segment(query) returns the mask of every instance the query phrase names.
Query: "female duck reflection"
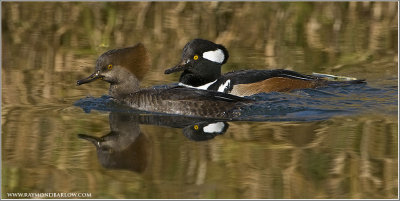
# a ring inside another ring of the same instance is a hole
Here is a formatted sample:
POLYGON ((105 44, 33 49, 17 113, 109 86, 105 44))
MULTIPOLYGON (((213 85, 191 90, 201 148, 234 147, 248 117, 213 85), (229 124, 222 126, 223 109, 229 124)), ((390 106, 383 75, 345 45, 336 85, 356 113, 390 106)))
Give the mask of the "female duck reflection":
POLYGON ((164 126, 175 128, 183 128, 183 133, 188 139, 196 141, 201 141, 213 139, 214 137, 225 133, 229 127, 228 123, 220 121, 213 121, 200 118, 191 118, 179 116, 143 116, 138 114, 111 112, 109 116, 110 130, 111 130, 108 134, 101 137, 96 137, 83 134, 78 134, 79 138, 87 140, 91 142, 96 146, 98 158, 103 167, 113 169, 125 169, 141 173, 145 170, 148 163, 148 159, 150 151, 149 141, 140 129, 139 124, 146 124, 164 126))

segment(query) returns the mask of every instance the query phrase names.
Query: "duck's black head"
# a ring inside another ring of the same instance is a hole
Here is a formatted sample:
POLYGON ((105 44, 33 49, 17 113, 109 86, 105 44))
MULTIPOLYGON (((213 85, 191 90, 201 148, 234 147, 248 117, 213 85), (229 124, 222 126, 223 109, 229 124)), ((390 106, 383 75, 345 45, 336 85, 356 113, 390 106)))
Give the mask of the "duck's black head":
POLYGON ((95 72, 88 77, 77 81, 77 85, 79 85, 91 82, 100 79, 107 82, 111 84, 110 87, 110 95, 114 97, 128 93, 136 92, 139 88, 139 82, 144 76, 148 70, 150 66, 150 60, 146 49, 143 44, 140 43, 132 47, 111 50, 104 53, 97 59, 95 67, 95 72))
POLYGON ((194 39, 185 45, 183 51, 181 60, 179 64, 165 71, 165 74, 169 74, 174 72, 183 71, 180 78, 181 83, 193 86, 199 86, 211 82, 215 80, 221 76, 221 66, 226 63, 229 57, 229 54, 225 47, 219 44, 216 44, 210 41, 202 39, 194 39))
POLYGON ((229 128, 229 124, 225 122, 198 122, 198 123, 188 126, 183 129, 183 134, 189 139, 195 141, 203 141, 213 139, 215 136, 224 134, 227 130, 229 128))

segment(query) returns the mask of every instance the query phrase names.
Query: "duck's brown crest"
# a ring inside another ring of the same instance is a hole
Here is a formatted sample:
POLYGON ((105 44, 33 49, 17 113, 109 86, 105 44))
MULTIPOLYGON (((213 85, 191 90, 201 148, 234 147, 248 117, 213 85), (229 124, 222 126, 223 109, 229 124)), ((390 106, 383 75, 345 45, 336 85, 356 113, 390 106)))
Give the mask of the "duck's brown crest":
POLYGON ((151 65, 151 62, 149 54, 147 50, 143 44, 139 43, 131 47, 128 47, 119 49, 111 50, 105 53, 104 54, 111 57, 113 61, 111 62, 118 64, 125 67, 125 68, 136 76, 138 80, 142 80, 145 75, 148 71, 151 65))

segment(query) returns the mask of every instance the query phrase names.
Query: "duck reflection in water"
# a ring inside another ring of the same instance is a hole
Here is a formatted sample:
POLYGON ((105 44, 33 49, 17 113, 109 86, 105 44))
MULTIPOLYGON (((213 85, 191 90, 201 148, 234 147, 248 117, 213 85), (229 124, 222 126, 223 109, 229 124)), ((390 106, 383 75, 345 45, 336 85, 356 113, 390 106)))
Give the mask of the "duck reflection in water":
POLYGON ((227 131, 229 124, 222 121, 214 121, 209 119, 193 118, 182 116, 161 116, 127 113, 111 112, 109 116, 109 121, 111 130, 108 134, 101 137, 97 137, 84 134, 78 134, 79 138, 87 140, 93 143, 97 150, 98 159, 102 166, 109 169, 124 169, 136 172, 141 173, 145 170, 148 164, 151 151, 151 144, 148 138, 142 132, 139 125, 144 124, 163 126, 174 128, 182 128, 184 136, 193 141, 203 141, 213 139, 215 136, 223 134, 227 131))

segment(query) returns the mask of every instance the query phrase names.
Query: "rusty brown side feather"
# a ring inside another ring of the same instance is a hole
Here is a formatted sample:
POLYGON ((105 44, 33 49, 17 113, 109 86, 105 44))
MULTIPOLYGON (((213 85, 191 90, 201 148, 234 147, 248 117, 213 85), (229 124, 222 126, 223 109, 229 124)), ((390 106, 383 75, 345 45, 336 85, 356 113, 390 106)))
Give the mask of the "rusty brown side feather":
POLYGON ((296 89, 313 88, 324 85, 325 81, 319 79, 311 80, 306 80, 296 79, 281 77, 276 77, 258 82, 247 84, 239 84, 234 86, 230 94, 241 96, 248 96, 253 95, 258 93, 279 92, 286 92, 291 91, 296 89))

